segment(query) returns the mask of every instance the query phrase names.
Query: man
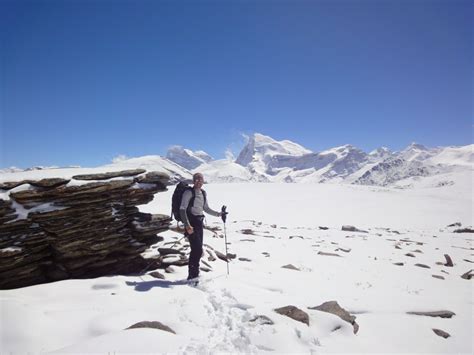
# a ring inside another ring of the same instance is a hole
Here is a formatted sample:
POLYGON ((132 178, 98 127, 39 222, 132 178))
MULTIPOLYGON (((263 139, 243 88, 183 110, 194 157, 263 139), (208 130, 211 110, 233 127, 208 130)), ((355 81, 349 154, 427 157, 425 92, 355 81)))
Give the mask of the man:
POLYGON ((203 226, 204 212, 219 218, 222 214, 213 210, 208 206, 206 192, 202 188, 204 181, 203 175, 200 173, 193 174, 193 190, 186 190, 183 195, 180 207, 180 215, 186 230, 185 234, 188 238, 191 248, 188 267, 188 280, 195 279, 199 276, 199 264, 203 249, 203 226))

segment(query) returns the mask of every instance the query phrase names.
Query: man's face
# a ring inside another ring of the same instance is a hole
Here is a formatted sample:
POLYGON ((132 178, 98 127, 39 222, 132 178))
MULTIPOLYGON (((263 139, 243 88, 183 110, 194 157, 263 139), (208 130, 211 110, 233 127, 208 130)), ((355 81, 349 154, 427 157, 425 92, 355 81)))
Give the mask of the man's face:
POLYGON ((201 188, 204 182, 204 179, 202 175, 199 175, 195 177, 193 183, 194 181, 194 186, 197 188, 201 188))

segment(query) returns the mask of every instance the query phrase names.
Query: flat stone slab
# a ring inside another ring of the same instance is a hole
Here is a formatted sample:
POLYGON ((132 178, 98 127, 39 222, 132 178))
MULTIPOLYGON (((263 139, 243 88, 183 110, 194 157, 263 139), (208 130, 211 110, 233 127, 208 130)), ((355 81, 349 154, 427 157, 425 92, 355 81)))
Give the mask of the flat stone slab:
POLYGON ((169 327, 165 325, 158 321, 144 321, 134 324, 126 329, 148 328, 166 331, 175 334, 177 333, 169 327))
POLYGON ((93 174, 87 174, 77 175, 73 176, 73 179, 78 180, 104 180, 113 178, 118 177, 129 177, 138 175, 146 172, 146 170, 142 169, 135 169, 131 170, 126 170, 114 172, 109 172, 93 174))
POLYGON ((407 312, 407 314, 425 316, 436 317, 447 318, 451 318, 456 313, 446 310, 443 310, 441 311, 422 312, 414 311, 407 312))
POLYGON ((341 255, 334 253, 329 253, 320 251, 319 250, 318 255, 329 256, 341 257, 341 255))
POLYGON ((280 268, 284 268, 292 270, 300 271, 300 269, 291 264, 288 264, 283 266, 280 268))
POLYGON ((70 181, 70 179, 54 178, 48 178, 46 179, 42 179, 37 181, 29 180, 29 184, 36 187, 45 188, 53 188, 64 185, 68 184, 70 181))

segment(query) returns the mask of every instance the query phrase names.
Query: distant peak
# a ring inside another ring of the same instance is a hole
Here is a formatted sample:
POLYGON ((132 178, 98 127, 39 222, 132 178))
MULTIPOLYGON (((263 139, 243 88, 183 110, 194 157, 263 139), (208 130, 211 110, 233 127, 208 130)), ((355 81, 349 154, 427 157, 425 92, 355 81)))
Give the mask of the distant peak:
POLYGON ((423 150, 427 150, 427 147, 421 144, 414 142, 412 142, 408 147, 408 149, 414 149, 423 150))

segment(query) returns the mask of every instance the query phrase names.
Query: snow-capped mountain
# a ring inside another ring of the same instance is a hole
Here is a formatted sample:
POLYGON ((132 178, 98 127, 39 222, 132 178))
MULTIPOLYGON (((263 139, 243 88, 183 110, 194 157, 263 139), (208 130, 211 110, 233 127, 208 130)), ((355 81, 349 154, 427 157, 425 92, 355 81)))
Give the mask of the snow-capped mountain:
POLYGON ((169 148, 166 155, 166 158, 174 162, 187 169, 191 170, 201 165, 209 162, 213 160, 213 158, 205 152, 200 150, 193 152, 192 150, 186 149, 181 146, 176 145, 169 148))
POLYGON ((214 161, 198 166, 193 170, 203 172, 207 180, 213 182, 250 181, 268 182, 337 183, 341 182, 355 184, 387 186, 412 178, 416 179, 439 174, 448 173, 454 169, 472 169, 474 160, 473 145, 462 147, 446 147, 428 148, 422 145, 413 143, 400 152, 393 152, 384 146, 369 153, 351 145, 346 145, 333 148, 320 152, 312 152, 298 144, 287 140, 277 141, 270 137, 257 133, 249 138, 248 142, 241 151, 236 160, 222 160, 214 161))
POLYGON ((116 170, 135 169, 142 168, 148 171, 160 171, 169 174, 171 178, 171 183, 175 183, 182 180, 191 180, 192 176, 191 172, 180 165, 166 158, 156 155, 151 155, 134 158, 127 158, 116 160, 112 163, 99 168, 103 168, 116 170))

